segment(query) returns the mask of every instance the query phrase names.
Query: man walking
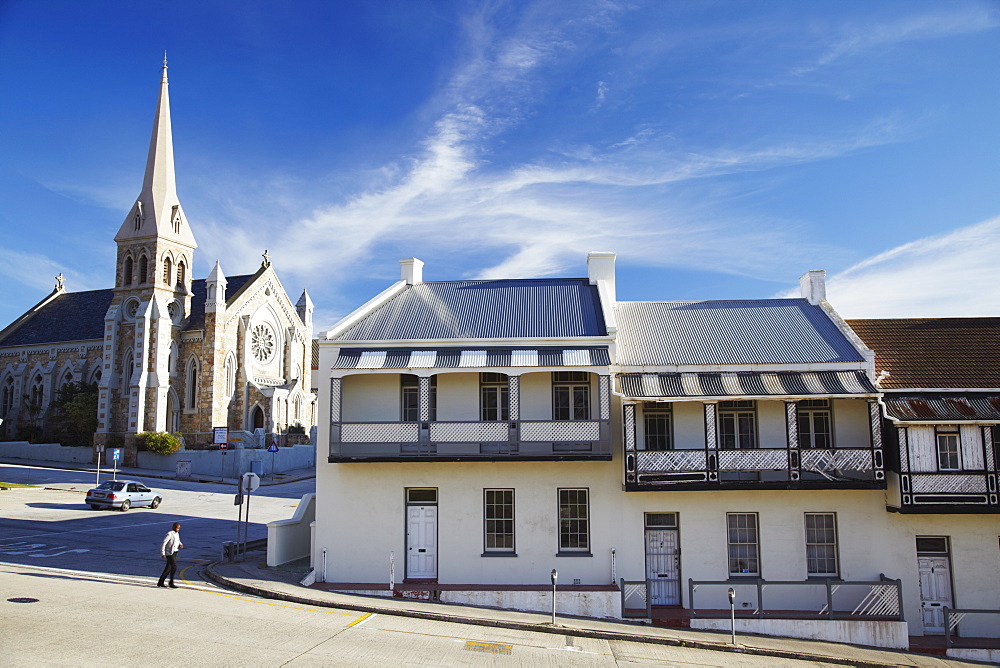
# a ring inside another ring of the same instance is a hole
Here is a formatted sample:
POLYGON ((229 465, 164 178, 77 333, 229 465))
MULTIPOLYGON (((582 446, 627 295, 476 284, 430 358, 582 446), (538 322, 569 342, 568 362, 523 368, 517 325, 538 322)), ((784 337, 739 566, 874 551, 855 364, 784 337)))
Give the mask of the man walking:
POLYGON ((161 546, 161 557, 167 560, 162 573, 159 578, 158 587, 165 587, 165 581, 168 575, 170 579, 169 588, 177 588, 174 582, 174 577, 177 570, 176 558, 176 554, 178 550, 184 547, 181 542, 179 532, 181 527, 180 523, 175 522, 172 526, 172 530, 166 533, 161 546))

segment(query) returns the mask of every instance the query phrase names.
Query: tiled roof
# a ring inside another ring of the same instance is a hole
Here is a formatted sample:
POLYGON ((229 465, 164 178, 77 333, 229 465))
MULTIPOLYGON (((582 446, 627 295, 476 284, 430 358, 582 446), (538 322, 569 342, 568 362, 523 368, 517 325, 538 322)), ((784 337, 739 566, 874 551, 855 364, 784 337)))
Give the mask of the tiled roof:
POLYGON ((890 375, 879 384, 884 389, 927 388, 1000 388, 1000 317, 981 318, 858 319, 846 321, 868 346, 876 352, 876 372, 888 371, 890 375))
POLYGON ((645 373, 623 374, 619 377, 622 393, 631 398, 737 397, 762 396, 804 396, 875 395, 877 391, 864 371, 829 371, 825 372, 784 372, 770 373, 750 372, 728 373, 645 373))
MULTIPOLYGON (((93 290, 95 291, 68 292, 55 297, 0 340, 0 347, 18 346, 88 340, 103 340, 104 319, 113 297, 113 289, 93 290)), ((207 291, 205 279, 192 280, 192 314, 185 329, 198 329, 204 324, 204 309, 207 291)), ((253 275, 227 277, 227 299, 240 290, 253 275)))
POLYGON ((819 306, 812 305, 803 299, 772 299, 764 300, 678 302, 619 302, 616 311, 618 326, 618 363, 624 365, 708 365, 791 364, 861 362, 864 358, 819 306))
POLYGON ((429 349, 361 349, 355 348, 342 350, 333 367, 339 369, 370 369, 459 368, 597 366, 609 366, 610 359, 607 347, 577 349, 545 348, 526 350, 515 350, 508 348, 485 348, 471 349, 451 348, 429 349))
POLYGON ((503 339, 527 337, 558 338, 607 335, 596 288, 585 279, 512 279, 485 281, 426 282, 407 287, 361 320, 332 338, 341 341, 464 339, 503 339))
POLYGON ((66 292, 55 297, 0 340, 0 347, 17 346, 87 340, 103 340, 104 318, 113 297, 113 290, 107 289, 77 292, 66 292))

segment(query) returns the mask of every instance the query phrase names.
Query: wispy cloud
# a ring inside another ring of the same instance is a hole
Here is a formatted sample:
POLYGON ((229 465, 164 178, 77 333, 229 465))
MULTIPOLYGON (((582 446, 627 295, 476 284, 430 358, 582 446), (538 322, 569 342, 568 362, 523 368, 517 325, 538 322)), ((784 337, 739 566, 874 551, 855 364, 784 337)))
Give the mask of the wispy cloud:
MULTIPOLYGON (((1000 290, 996 288, 997 260, 1000 255, 1000 216, 959 229, 951 233, 910 242, 874 256, 830 277, 828 281, 828 298, 842 316, 854 318, 883 317, 963 317, 1000 315, 1000 290)), ((789 292, 783 296, 797 296, 797 292, 789 292)))
POLYGON ((860 56, 875 50, 909 42, 944 38, 993 29, 1000 27, 1000 10, 996 4, 970 4, 962 7, 950 4, 946 8, 927 13, 904 16, 893 20, 848 26, 840 32, 815 61, 794 70, 794 74, 804 74, 844 59, 860 56))

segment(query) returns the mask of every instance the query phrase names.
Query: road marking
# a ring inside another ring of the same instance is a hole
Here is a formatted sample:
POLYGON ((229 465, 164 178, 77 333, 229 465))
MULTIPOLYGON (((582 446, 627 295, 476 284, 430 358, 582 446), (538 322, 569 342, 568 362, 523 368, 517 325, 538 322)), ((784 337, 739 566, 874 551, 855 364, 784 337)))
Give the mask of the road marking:
POLYGON ((511 655, 513 646, 510 644, 467 640, 464 645, 464 649, 476 652, 511 655))
MULTIPOLYGON (((161 520, 156 522, 128 525, 121 525, 106 527, 76 530, 59 531, 11 537, 0 538, 0 541, 14 540, 28 538, 46 537, 65 534, 76 533, 88 533, 118 529, 126 529, 149 526, 170 524, 168 520, 161 520)), ((186 518, 183 523, 188 524, 199 521, 204 521, 212 518, 186 518)))
POLYGON ((57 556, 68 553, 85 553, 90 550, 81 548, 73 549, 63 549, 69 547, 64 545, 56 547, 49 547, 44 543, 36 543, 18 542, 4 545, 0 545, 0 554, 19 555, 25 555, 31 557, 44 558, 57 556), (40 549, 44 551, 61 550, 50 554, 35 553, 34 551, 40 549))
POLYGON ((372 613, 366 613, 351 623, 347 624, 347 628, 358 626, 366 622, 376 614, 372 613))

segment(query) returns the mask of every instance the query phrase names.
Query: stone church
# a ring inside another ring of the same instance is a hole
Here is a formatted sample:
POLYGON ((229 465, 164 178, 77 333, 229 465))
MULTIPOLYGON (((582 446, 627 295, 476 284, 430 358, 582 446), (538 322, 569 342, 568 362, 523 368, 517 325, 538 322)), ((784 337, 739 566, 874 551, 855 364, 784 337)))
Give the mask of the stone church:
POLYGON ((96 445, 125 446, 126 462, 134 458, 133 436, 144 431, 181 432, 190 448, 211 443, 213 427, 228 426, 231 432, 247 432, 246 438, 302 442, 315 422, 315 396, 311 389, 313 305, 306 291, 293 303, 280 282, 265 250, 260 268, 252 275, 226 276, 217 260, 206 279, 194 279, 191 271, 197 243, 176 191, 166 64, 164 60, 158 100, 142 188, 114 238, 117 248, 116 276, 113 288, 79 292, 67 291, 61 273, 52 292, 0 333, 0 440, 11 440, 32 430, 42 433, 60 389, 72 383, 97 384, 96 445))

